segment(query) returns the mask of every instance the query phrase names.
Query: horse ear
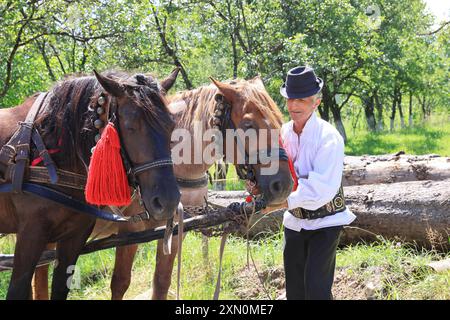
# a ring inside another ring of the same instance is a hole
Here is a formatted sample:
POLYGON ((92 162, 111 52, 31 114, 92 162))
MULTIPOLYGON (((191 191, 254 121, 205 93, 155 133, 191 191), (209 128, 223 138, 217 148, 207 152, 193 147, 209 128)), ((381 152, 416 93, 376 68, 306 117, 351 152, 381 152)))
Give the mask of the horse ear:
POLYGON ((265 87, 261 77, 258 75, 256 76, 249 81, 252 82, 258 89, 265 90, 265 87))
POLYGON ((123 95, 125 91, 123 85, 112 79, 102 75, 98 73, 94 70, 94 74, 100 84, 104 89, 106 91, 110 94, 116 97, 119 97, 123 95))
POLYGON ((225 97, 226 99, 230 101, 234 101, 236 98, 238 94, 236 88, 229 84, 221 82, 211 77, 209 78, 225 97))
POLYGON ((165 93, 166 93, 171 89, 175 82, 177 78, 179 71, 180 71, 180 67, 176 67, 167 78, 166 78, 160 82, 161 87, 164 89, 165 93))

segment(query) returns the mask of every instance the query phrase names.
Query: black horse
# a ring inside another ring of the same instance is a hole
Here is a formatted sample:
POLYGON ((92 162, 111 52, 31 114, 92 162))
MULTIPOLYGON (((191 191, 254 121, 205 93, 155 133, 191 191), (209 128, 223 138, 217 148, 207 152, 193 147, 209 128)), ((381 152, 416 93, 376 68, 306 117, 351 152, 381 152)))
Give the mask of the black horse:
MULTIPOLYGON (((159 166, 151 166, 161 159, 170 159, 170 137, 175 125, 168 111, 163 93, 164 81, 159 85, 151 76, 137 75, 131 76, 124 73, 109 73, 104 76, 95 73, 95 76, 73 78, 56 85, 48 94, 43 103, 44 108, 34 124, 48 149, 58 149, 51 157, 59 169, 83 175, 87 174, 91 157, 91 151, 98 139, 98 131, 94 122, 97 116, 94 106, 105 103, 99 99, 109 101, 109 119, 115 123, 126 164, 136 173, 132 184, 140 193, 143 207, 157 220, 169 219, 173 216, 180 199, 180 194, 171 165, 159 166)), ((29 193, 0 193, 0 233, 17 233, 17 238, 13 271, 8 292, 7 299, 28 299, 30 295, 32 277, 37 263, 47 243, 57 242, 57 265, 54 271, 52 286, 52 299, 66 299, 69 291, 68 280, 70 276, 68 269, 76 263, 80 252, 91 232, 96 221, 95 217, 31 194, 29 193)), ((24 120, 37 97, 36 94, 17 107, 0 110, 0 147, 6 144, 18 127, 19 122, 24 120)), ((83 191, 58 186, 46 185, 52 188, 61 191, 77 200, 84 201, 85 196, 83 191)))

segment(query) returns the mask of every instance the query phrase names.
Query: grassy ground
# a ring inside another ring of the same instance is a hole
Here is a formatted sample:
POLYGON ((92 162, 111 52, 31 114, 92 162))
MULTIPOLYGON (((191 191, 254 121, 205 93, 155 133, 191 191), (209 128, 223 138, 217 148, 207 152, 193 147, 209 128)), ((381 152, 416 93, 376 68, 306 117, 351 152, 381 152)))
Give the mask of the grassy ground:
POLYGON ((397 129, 392 132, 387 131, 378 133, 370 133, 360 128, 354 131, 348 129, 348 140, 346 146, 346 155, 361 155, 368 154, 370 155, 396 153, 399 151, 403 151, 408 154, 413 154, 417 155, 434 153, 444 156, 450 156, 450 120, 443 118, 435 118, 422 125, 417 125, 413 128, 397 129))
MULTIPOLYGON (((388 241, 381 241, 377 243, 350 246, 338 249, 334 293, 336 299, 367 299, 367 283, 373 282, 375 290, 369 296, 373 299, 450 299, 450 270, 442 273, 436 273, 425 265, 432 261, 450 257, 430 251, 419 252, 402 244, 388 241)), ((282 234, 277 234, 263 240, 250 242, 250 260, 247 268, 247 242, 240 238, 229 238, 224 255, 221 299, 275 299, 283 293, 284 281, 282 263, 282 234)), ((211 299, 214 293, 220 239, 212 238, 209 242, 209 258, 205 260, 202 254, 202 239, 198 233, 189 233, 184 243, 184 253, 182 260, 181 298, 186 299, 211 299)), ((114 261, 114 250, 106 250, 81 257, 78 265, 80 272, 80 288, 71 292, 69 299, 110 299, 109 285, 114 261)), ((133 269, 132 282, 125 298, 132 299, 143 292, 147 292, 151 288, 156 249, 155 242, 140 246, 133 269)), ((0 277, 0 298, 4 300, 10 272, 1 272, 0 277)), ((5 252, 12 250, 13 238, 1 240, 0 251, 5 252)), ((174 280, 169 296, 174 299, 176 286, 174 280)), ((176 279, 175 269, 172 278, 176 279)))

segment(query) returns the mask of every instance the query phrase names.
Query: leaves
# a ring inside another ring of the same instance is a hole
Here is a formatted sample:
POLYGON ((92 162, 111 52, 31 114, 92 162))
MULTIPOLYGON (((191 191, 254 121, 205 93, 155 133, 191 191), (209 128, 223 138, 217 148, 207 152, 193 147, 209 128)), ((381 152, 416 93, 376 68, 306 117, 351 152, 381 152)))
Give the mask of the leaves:
MULTIPOLYGON (((123 0, 119 1, 64 1, 60 0, 34 1, 0 1, 0 107, 15 105, 36 90, 46 90, 54 81, 72 73, 89 73, 94 69, 102 70, 115 68, 153 73, 162 76, 170 72, 175 64, 183 66, 182 81, 178 81, 175 90, 207 83, 209 75, 223 80, 236 76, 248 79, 258 74, 262 76, 271 95, 282 106, 284 102, 278 91, 288 69, 296 65, 308 64, 315 68, 317 74, 325 80, 326 92, 332 98, 324 99, 323 111, 351 107, 336 105, 335 95, 362 97, 377 93, 386 106, 396 88, 405 93, 411 91, 416 95, 432 94, 437 108, 448 108, 449 82, 449 28, 445 26, 438 32, 431 35, 433 20, 425 11, 425 4, 419 0, 376 0, 292 0, 288 1, 262 0, 247 1, 239 0, 209 1, 177 0, 153 1, 123 0)), ((353 109, 359 104, 351 103, 353 109)))

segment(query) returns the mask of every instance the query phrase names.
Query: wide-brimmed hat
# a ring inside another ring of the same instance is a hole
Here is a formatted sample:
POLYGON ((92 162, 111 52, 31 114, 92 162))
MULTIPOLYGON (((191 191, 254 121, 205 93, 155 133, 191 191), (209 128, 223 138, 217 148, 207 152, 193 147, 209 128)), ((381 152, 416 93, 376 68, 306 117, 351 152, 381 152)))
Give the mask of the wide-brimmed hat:
POLYGON ((281 86, 280 91, 282 96, 288 99, 297 99, 312 96, 320 92, 323 86, 323 80, 315 75, 314 71, 312 68, 305 66, 300 66, 289 70, 286 78, 286 82, 281 86))

